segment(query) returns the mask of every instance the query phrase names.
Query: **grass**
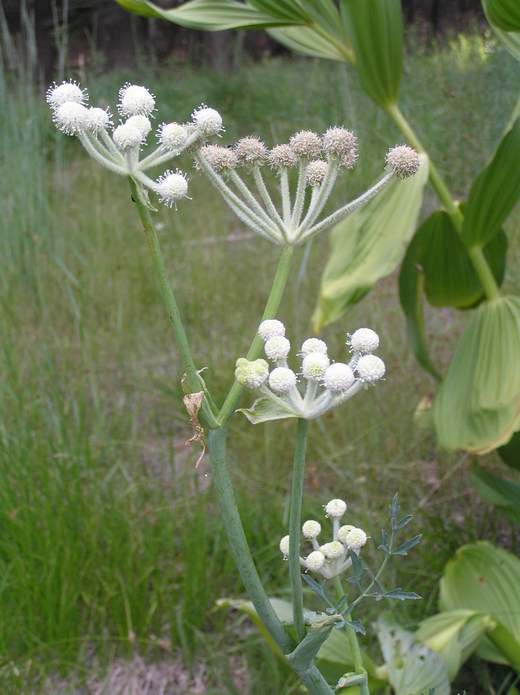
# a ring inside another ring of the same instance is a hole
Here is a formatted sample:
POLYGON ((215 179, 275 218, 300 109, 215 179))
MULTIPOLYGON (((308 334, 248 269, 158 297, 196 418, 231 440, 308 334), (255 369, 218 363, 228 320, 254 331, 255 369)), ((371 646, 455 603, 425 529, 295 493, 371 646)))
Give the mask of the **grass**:
MULTIPOLYGON (((213 610, 216 598, 243 594, 219 519, 206 461, 195 471, 198 450, 183 446, 190 434, 179 388, 182 372, 126 183, 101 170, 84 156, 77 142, 55 132, 42 100, 26 81, 12 87, 3 73, 0 89, 2 179, 7 182, 0 224, 0 656, 0 685, 4 692, 45 692, 45 681, 58 673, 82 683, 117 657, 144 654, 151 660, 172 660, 179 650, 188 669, 204 664, 206 693, 291 693, 294 680, 239 618, 213 610)), ((396 583, 423 594, 423 603, 397 608, 406 625, 435 609, 437 580, 444 564, 460 544, 480 538, 514 542, 514 535, 492 511, 482 507, 466 480, 470 458, 438 452, 431 436, 415 427, 411 418, 418 399, 434 387, 410 356, 394 278, 386 279, 343 320, 323 333, 334 356, 342 354, 345 332, 366 324, 378 329, 389 377, 385 382, 311 427, 304 514, 317 517, 330 496, 346 496, 356 523, 377 536, 393 493, 398 490, 404 509, 416 512, 413 531, 425 533, 421 549, 390 570, 396 583)), ((173 64, 160 70, 89 76, 90 101, 116 100, 117 88, 127 79, 148 84, 158 96, 159 120, 184 119, 203 101, 223 112, 227 128, 224 144, 251 132, 271 143, 285 141, 294 130, 344 123, 356 130, 360 143, 360 162, 348 185, 349 194, 359 191, 380 173, 387 148, 401 139, 393 127, 362 94, 353 76, 343 66, 295 59, 280 59, 242 67, 231 75, 173 64)), ((245 233, 200 175, 191 174, 191 202, 183 202, 177 214, 162 210, 156 215, 167 266, 178 293, 198 366, 207 367, 207 379, 220 399, 231 383, 235 359, 244 353, 255 330, 274 270, 276 250, 245 233)), ((406 60, 402 108, 416 126, 454 192, 462 197, 498 139, 519 90, 515 61, 496 46, 489 52, 480 38, 461 37, 448 46, 429 51, 416 49, 406 60)), ((286 566, 279 559, 278 539, 286 533, 293 423, 274 423, 254 428, 237 417, 230 440, 231 465, 246 531, 261 573, 271 592, 287 596, 286 566)), ((327 239, 316 240, 301 286, 297 284, 300 250, 281 315, 294 342, 306 337, 327 250, 327 239)), ((446 362, 460 330, 451 312, 437 312, 429 321, 435 358, 446 362)), ((517 244, 508 281, 518 285, 517 244)), ((424 208, 437 205, 431 192, 424 208)))

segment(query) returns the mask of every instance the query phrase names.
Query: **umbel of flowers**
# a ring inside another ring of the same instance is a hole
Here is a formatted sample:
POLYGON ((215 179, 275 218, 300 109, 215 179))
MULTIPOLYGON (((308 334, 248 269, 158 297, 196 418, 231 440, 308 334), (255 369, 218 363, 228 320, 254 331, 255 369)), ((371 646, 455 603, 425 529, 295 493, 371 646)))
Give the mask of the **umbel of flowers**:
MULTIPOLYGON (((322 543, 318 541, 322 528, 319 522, 312 519, 305 521, 302 527, 302 535, 313 548, 305 557, 300 557, 300 564, 307 571, 320 574, 325 578, 329 579, 339 575, 352 566, 351 551, 359 555, 361 549, 367 542, 367 534, 360 528, 348 524, 340 526, 340 520, 344 515, 347 509, 347 503, 341 499, 332 499, 324 507, 326 517, 330 518, 332 523, 332 540, 322 543)), ((289 557, 290 536, 286 535, 281 539, 279 547, 285 560, 289 557)))
POLYGON ((223 129, 221 116, 216 110, 203 105, 193 112, 191 122, 184 124, 173 122, 160 124, 156 129, 157 146, 141 159, 141 152, 152 130, 152 120, 155 109, 155 97, 145 86, 126 84, 119 91, 119 101, 117 107, 121 122, 114 126, 112 115, 109 110, 96 107, 88 107, 88 92, 73 82, 64 82, 50 87, 47 93, 47 101, 53 112, 53 120, 58 129, 68 135, 76 136, 89 154, 104 167, 120 175, 132 177, 141 187, 142 192, 148 189, 155 193, 161 203, 171 207, 176 205, 177 201, 187 196, 188 182, 186 176, 179 170, 167 170, 154 181, 144 173, 151 168, 165 165, 188 148, 204 144, 208 137, 217 134, 223 129))
POLYGON ((326 342, 317 338, 310 338, 304 341, 298 353, 300 368, 298 373, 289 368, 288 361, 291 345, 285 334, 285 325, 275 318, 261 322, 258 332, 264 343, 265 354, 272 366, 263 358, 252 361, 240 357, 236 363, 235 378, 240 384, 261 394, 262 398, 256 401, 251 409, 243 411, 250 420, 255 423, 271 419, 294 417, 310 420, 316 418, 347 400, 369 385, 383 378, 385 371, 384 361, 372 353, 379 347, 379 336, 370 328, 360 328, 347 337, 346 343, 351 353, 348 363, 330 361, 326 342), (299 381, 303 382, 303 388, 299 389, 299 381))

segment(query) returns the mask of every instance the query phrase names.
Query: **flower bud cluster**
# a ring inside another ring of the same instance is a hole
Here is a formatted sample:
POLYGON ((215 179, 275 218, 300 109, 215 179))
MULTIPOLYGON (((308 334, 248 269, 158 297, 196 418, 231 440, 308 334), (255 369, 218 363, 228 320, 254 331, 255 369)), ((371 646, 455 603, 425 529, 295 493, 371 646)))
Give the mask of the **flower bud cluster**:
MULTIPOLYGON (((318 538, 322 530, 321 524, 317 521, 312 519, 305 521, 302 527, 302 536, 313 549, 303 557, 300 556, 300 564, 307 571, 318 573, 328 579, 335 577, 347 570, 352 565, 351 552, 355 552, 358 556, 362 547, 366 544, 368 536, 362 529, 352 525, 340 525, 340 520, 344 515, 347 509, 347 503, 341 499, 331 499, 324 507, 326 517, 331 519, 332 527, 332 539, 324 543, 319 542, 318 538)), ((284 559, 288 559, 290 542, 290 538, 287 534, 281 540, 279 546, 284 559)))
POLYGON ((105 167, 120 175, 132 177, 140 186, 142 197, 146 200, 145 190, 151 190, 156 193, 160 202, 170 207, 175 206, 178 200, 187 197, 188 187, 187 177, 179 170, 168 170, 154 181, 144 173, 152 167, 163 165, 191 146, 199 146, 210 136, 219 134, 223 129, 221 116, 217 111, 204 105, 192 112, 192 122, 185 124, 173 122, 160 124, 156 130, 157 146, 142 159, 141 152, 151 131, 155 108, 155 97, 146 87, 127 83, 119 91, 119 101, 116 108, 121 120, 115 127, 110 111, 95 107, 88 107, 88 92, 73 81, 52 85, 47 92, 47 102, 51 109, 56 127, 67 135, 76 136, 90 155, 105 167))
POLYGON ((289 367, 288 361, 291 345, 285 334, 285 326, 280 320, 270 319, 262 322, 257 333, 264 343, 265 359, 249 360, 241 358, 236 361, 235 379, 242 385, 253 390, 258 389, 264 398, 270 400, 290 417, 313 419, 342 403, 370 384, 382 379, 385 373, 385 363, 373 353, 379 347, 379 337, 372 329, 360 328, 347 337, 346 343, 352 353, 348 363, 330 361, 326 342, 313 337, 304 341, 298 353, 301 367, 297 373, 289 367), (298 381, 304 381, 304 387, 300 390, 298 381))
POLYGON ((254 136, 244 137, 232 147, 203 146, 197 151, 195 165, 210 178, 234 213, 249 227, 272 242, 282 245, 294 245, 302 243, 319 232, 331 227, 373 197, 392 180, 405 178, 416 174, 420 163, 418 153, 406 146, 399 146, 390 150, 386 155, 387 173, 383 178, 357 198, 343 205, 323 219, 321 215, 341 171, 353 169, 357 158, 357 140, 353 132, 343 127, 332 126, 321 136, 311 131, 300 131, 291 136, 287 144, 278 144, 269 151, 263 142, 254 136), (265 181, 262 168, 267 165, 279 176, 280 206, 275 202, 265 181), (241 177, 240 169, 253 176, 252 185, 241 177), (296 182, 289 178, 289 171, 295 167, 298 171, 296 182))

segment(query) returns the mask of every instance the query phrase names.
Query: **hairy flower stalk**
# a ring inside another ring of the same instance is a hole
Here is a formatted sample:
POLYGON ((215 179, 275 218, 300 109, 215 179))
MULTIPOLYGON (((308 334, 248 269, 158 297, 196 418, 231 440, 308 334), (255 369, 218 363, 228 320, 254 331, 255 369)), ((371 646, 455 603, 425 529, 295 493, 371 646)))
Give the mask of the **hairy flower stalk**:
POLYGON ((418 154, 411 148, 402 145, 390 150, 386 155, 387 172, 377 183, 355 199, 345 204, 327 216, 319 219, 342 170, 351 170, 357 159, 356 138, 352 132, 342 127, 330 127, 322 137, 311 131, 302 131, 292 136, 288 144, 277 145, 268 153, 264 144, 256 138, 249 136, 238 141, 234 149, 235 156, 231 157, 229 148, 211 146, 201 147, 196 151, 196 164, 205 173, 236 215, 252 230, 276 244, 285 245, 299 245, 323 230, 329 228, 366 203, 393 180, 415 175, 419 167, 418 154), (280 182, 281 210, 279 211, 266 185, 262 171, 266 164, 278 175, 280 182), (291 192, 289 170, 297 166, 298 172, 295 190, 291 192), (254 192, 239 173, 241 168, 254 179, 254 192))
POLYGON ((155 110, 155 98, 147 88, 137 85, 126 84, 120 89, 117 110, 123 122, 114 128, 110 112, 96 107, 87 108, 88 93, 73 82, 65 82, 48 88, 47 101, 53 113, 53 120, 57 128, 66 134, 77 137, 90 156, 103 166, 118 175, 131 177, 138 186, 138 194, 147 205, 147 191, 151 190, 157 195, 160 202, 170 207, 176 206, 177 202, 187 196, 188 184, 186 176, 179 170, 167 170, 156 181, 144 173, 151 168, 164 165, 195 144, 201 146, 211 135, 216 135, 223 129, 221 115, 215 110, 203 105, 192 113, 192 122, 185 124, 173 123, 163 123, 158 126, 156 133, 158 145, 141 159, 141 152, 152 129, 151 119, 155 110))

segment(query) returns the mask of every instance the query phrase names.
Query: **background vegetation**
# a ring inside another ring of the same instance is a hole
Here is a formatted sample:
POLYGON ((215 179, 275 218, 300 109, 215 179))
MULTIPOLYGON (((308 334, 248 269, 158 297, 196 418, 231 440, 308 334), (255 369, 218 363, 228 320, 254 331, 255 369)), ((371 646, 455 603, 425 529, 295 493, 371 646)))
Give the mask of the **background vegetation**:
MULTIPOLYGON (((241 619, 213 610, 218 597, 241 595, 242 589, 228 551, 204 460, 196 471, 197 453, 183 444, 190 435, 181 398, 180 369, 126 183, 100 169, 80 151, 78 143, 55 132, 40 90, 33 86, 29 61, 16 61, 16 81, 3 65, 0 86, 0 175, 6 183, 0 226, 0 687, 4 692, 81 692, 118 657, 142 656, 151 663, 177 664, 177 673, 194 672, 184 691, 216 693, 290 693, 294 681, 241 619)), ((381 283, 346 319, 323 333, 334 356, 344 350, 345 333, 365 324, 378 330, 389 375, 384 383, 312 426, 304 513, 317 516, 331 495, 348 498, 353 520, 377 540, 393 494, 398 490, 403 508, 415 512, 414 529, 425 534, 418 552, 395 567, 395 584, 422 594, 423 602, 394 607, 406 627, 435 609, 438 576, 459 544, 485 537, 518 552, 519 537, 493 510, 481 505, 468 481, 469 456, 443 455, 412 420, 414 406, 432 385, 409 354, 393 278, 381 283)), ((157 96, 160 120, 185 120, 201 101, 220 110, 226 120, 225 144, 245 134, 259 134, 269 145, 285 141, 294 130, 344 124, 358 134, 360 158, 354 173, 336 190, 340 199, 361 190, 382 171, 386 149, 399 139, 396 129, 371 105, 345 67, 285 57, 240 65, 232 74, 173 62, 159 68, 114 72, 89 70, 86 82, 93 102, 116 102, 117 90, 127 79, 147 85, 157 96)), ((182 291, 184 313, 198 365, 208 367, 207 379, 224 393, 231 380, 236 357, 243 354, 256 327, 273 271, 274 252, 242 229, 200 175, 191 172, 191 201, 184 201, 177 213, 160 211, 161 241, 171 278, 182 291)), ((463 194, 491 152, 518 93, 520 80, 513 59, 488 36, 461 36, 426 48, 410 35, 402 106, 410 114, 420 105, 422 137, 453 190, 463 194)), ((292 423, 253 427, 237 418, 229 444, 244 522, 259 568, 274 593, 283 596, 288 574, 278 551, 278 539, 286 533, 292 423)), ((327 237, 316 240, 306 266, 300 254, 281 316, 296 343, 309 335, 310 318, 327 249, 327 237)), ((431 316, 430 336, 437 358, 447 361, 460 328, 448 309, 431 316)), ((504 674, 474 662, 459 682, 468 694, 498 687, 504 674)), ((520 290, 518 233, 511 242, 509 287, 520 290)))

